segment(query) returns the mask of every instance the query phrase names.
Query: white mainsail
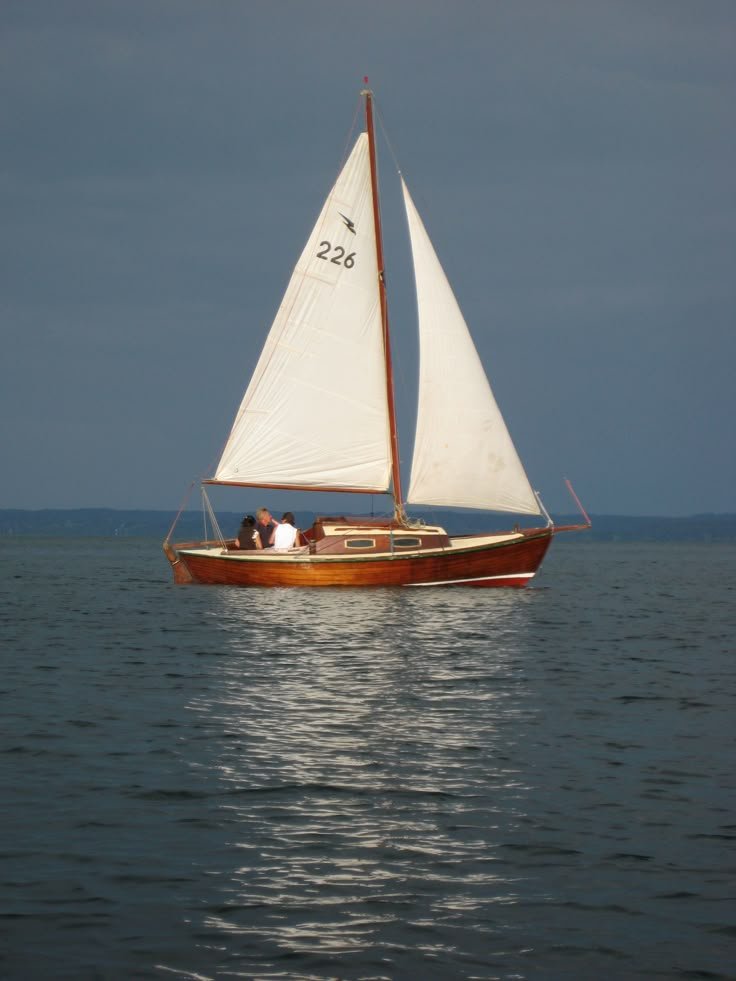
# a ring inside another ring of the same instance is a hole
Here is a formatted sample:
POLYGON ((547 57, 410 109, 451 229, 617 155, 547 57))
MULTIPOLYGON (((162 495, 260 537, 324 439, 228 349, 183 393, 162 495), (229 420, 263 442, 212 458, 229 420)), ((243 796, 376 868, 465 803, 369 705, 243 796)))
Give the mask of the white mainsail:
POLYGON ((533 514, 541 514, 538 502, 520 461, 494 397, 461 311, 402 177, 402 185, 409 226, 416 282, 420 340, 420 368, 418 414, 408 502, 427 505, 460 507, 533 514))
POLYGON ((387 491, 391 477, 391 455, 369 157, 368 137, 361 134, 330 194, 295 269, 238 412, 214 477, 216 482, 339 490, 387 491))

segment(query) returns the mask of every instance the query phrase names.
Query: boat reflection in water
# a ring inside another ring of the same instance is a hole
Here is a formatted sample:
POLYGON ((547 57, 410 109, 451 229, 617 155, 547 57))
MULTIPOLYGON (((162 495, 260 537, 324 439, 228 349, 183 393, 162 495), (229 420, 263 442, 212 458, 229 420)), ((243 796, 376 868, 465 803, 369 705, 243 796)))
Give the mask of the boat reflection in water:
MULTIPOLYGON (((409 917, 434 923, 469 915, 492 902, 512 902, 515 883, 489 849, 488 835, 502 814, 522 816, 528 791, 513 760, 517 728, 532 711, 526 704, 525 664, 519 657, 536 591, 494 593, 479 614, 477 599, 463 591, 406 594, 392 590, 360 591, 230 590, 212 591, 213 613, 217 620, 221 650, 210 683, 190 706, 208 743, 210 772, 221 783, 214 806, 229 843, 216 859, 222 899, 206 913, 209 929, 267 936, 276 951, 348 952, 363 950, 409 917)), ((439 932, 436 943, 451 942, 439 932)))

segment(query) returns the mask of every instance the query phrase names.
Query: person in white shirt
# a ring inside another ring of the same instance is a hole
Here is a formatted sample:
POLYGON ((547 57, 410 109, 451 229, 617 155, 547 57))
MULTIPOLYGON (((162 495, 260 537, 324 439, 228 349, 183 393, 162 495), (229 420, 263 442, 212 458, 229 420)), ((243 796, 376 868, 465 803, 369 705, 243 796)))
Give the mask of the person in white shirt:
POLYGON ((286 512, 274 529, 271 538, 271 543, 275 549, 283 550, 287 550, 293 547, 297 541, 298 531, 294 523, 295 519, 292 512, 286 512))

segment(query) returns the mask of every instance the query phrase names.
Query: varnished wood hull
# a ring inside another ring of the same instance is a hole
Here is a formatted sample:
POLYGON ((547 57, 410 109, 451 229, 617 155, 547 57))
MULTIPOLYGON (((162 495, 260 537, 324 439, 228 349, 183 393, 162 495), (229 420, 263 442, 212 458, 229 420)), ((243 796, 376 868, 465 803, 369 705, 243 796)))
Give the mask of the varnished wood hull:
POLYGON ((276 554, 269 550, 262 552, 228 552, 213 543, 210 548, 196 543, 164 546, 173 567, 175 581, 181 583, 216 584, 249 587, 381 587, 414 586, 524 587, 539 569, 554 534, 550 527, 510 536, 466 536, 452 539, 451 547, 421 553, 331 557, 298 553, 276 554))

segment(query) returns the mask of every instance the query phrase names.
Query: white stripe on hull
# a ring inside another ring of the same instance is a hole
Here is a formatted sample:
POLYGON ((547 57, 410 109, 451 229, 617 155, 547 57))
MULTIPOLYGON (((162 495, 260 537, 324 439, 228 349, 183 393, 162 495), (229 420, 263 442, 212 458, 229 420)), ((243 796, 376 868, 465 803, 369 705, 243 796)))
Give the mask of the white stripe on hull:
POLYGON ((524 573, 498 575, 484 575, 472 578, 441 580, 417 583, 407 583, 406 586, 436 586, 466 584, 477 582, 496 581, 514 579, 530 579, 534 577, 535 572, 526 572, 524 573))

